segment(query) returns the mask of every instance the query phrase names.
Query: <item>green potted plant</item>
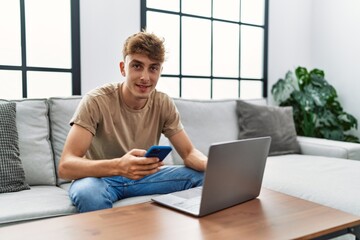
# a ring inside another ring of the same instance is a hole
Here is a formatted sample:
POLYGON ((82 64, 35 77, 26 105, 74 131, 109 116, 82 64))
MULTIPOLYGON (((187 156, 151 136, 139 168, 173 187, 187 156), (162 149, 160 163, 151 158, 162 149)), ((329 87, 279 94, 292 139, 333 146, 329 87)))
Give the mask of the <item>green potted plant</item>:
POLYGON ((281 106, 293 106, 293 115, 296 128, 297 134, 301 136, 305 136, 330 139, 335 140, 359 143, 359 138, 346 132, 352 129, 357 129, 357 119, 352 115, 345 112, 337 99, 337 93, 334 87, 326 81, 324 71, 318 69, 314 69, 309 72, 305 67, 296 67, 295 74, 291 71, 288 71, 284 79, 279 79, 272 87, 271 92, 275 101, 281 106))

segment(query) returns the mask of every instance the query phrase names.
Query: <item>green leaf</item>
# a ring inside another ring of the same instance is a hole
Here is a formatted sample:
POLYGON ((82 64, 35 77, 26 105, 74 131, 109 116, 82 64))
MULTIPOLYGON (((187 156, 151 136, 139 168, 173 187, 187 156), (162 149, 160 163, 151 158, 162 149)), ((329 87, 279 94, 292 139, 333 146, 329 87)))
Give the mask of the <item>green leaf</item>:
POLYGON ((353 128, 357 129, 357 119, 353 116, 350 114, 343 112, 342 113, 337 116, 339 117, 337 117, 344 131, 347 131, 353 128))
POLYGON ((342 141, 344 139, 344 135, 342 130, 340 129, 332 129, 324 128, 320 130, 321 134, 325 137, 323 138, 334 140, 342 141))
POLYGON ((302 67, 297 67, 299 68, 296 68, 295 72, 298 82, 299 88, 302 89, 305 85, 309 84, 310 80, 310 76, 306 68, 302 67))
POLYGON ((280 103, 288 99, 292 91, 294 91, 294 87, 293 83, 294 81, 292 77, 289 75, 292 75, 288 73, 286 76, 285 80, 283 79, 279 79, 272 87, 271 92, 275 101, 279 103, 280 103))
POLYGON ((291 97, 297 102, 302 109, 304 111, 308 112, 312 109, 314 108, 314 101, 313 97, 309 94, 305 92, 297 91, 295 91, 291 93, 291 97))
POLYGON ((319 113, 318 118, 319 116, 318 121, 319 126, 324 126, 328 127, 337 126, 338 124, 338 119, 336 115, 331 112, 331 111, 327 109, 324 109, 319 113))
POLYGON ((360 143, 359 138, 355 136, 351 135, 344 135, 344 137, 343 141, 356 143, 360 143))
POLYGON ((315 75, 323 78, 325 77, 325 75, 324 71, 316 68, 312 70, 311 70, 309 74, 311 75, 315 75))
POLYGON ((311 79, 311 85, 313 85, 313 86, 318 88, 322 88, 328 85, 329 85, 325 79, 321 76, 314 74, 312 74, 310 75, 311 79))
POLYGON ((326 93, 319 92, 319 90, 315 88, 311 85, 306 85, 303 90, 308 99, 312 99, 313 104, 317 106, 321 107, 325 106, 327 102, 327 98, 326 93))

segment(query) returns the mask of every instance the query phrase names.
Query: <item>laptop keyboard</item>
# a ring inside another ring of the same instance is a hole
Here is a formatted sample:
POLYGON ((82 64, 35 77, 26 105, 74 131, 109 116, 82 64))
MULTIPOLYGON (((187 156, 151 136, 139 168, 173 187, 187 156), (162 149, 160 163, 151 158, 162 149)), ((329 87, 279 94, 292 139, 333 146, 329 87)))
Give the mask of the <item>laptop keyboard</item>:
POLYGON ((195 187, 197 188, 192 188, 187 190, 176 192, 170 194, 166 194, 159 197, 157 198, 161 198, 161 200, 169 205, 172 205, 176 207, 188 210, 192 212, 199 212, 201 200, 202 187, 195 187))
POLYGON ((175 203, 174 205, 178 207, 186 209, 192 211, 198 211, 200 206, 201 198, 201 196, 197 196, 199 197, 189 198, 191 199, 186 199, 180 202, 175 203))
POLYGON ((177 192, 170 194, 181 198, 189 199, 201 196, 202 191, 202 187, 196 187, 194 188, 193 188, 177 192))

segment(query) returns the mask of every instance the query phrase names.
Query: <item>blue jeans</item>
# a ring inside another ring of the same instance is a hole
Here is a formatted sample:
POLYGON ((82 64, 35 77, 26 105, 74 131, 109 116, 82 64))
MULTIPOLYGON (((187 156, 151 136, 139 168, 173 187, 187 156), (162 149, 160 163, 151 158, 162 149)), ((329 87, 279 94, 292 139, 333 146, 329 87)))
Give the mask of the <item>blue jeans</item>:
POLYGON ((73 182, 70 187, 69 192, 70 197, 73 203, 79 212, 86 212, 109 208, 112 208, 114 202, 125 198, 145 195, 158 194, 164 194, 196 187, 202 185, 204 173, 182 166, 166 166, 156 173, 145 177, 139 180, 132 180, 121 176, 105 177, 101 178, 89 177, 79 179, 73 182))

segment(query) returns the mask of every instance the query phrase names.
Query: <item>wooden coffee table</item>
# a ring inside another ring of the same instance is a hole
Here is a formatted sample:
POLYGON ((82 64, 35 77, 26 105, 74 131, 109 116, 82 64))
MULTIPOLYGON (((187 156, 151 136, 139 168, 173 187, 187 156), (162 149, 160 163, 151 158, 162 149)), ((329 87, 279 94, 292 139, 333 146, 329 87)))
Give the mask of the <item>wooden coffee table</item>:
POLYGON ((196 218, 161 206, 151 202, 80 214, 37 221, 0 228, 0 238, 5 240, 20 239, 44 239, 48 240, 97 239, 105 240, 110 239, 172 239, 227 239, 307 239, 321 236, 360 225, 360 217, 349 214, 324 206, 263 188, 259 198, 247 202, 201 218, 196 218))

